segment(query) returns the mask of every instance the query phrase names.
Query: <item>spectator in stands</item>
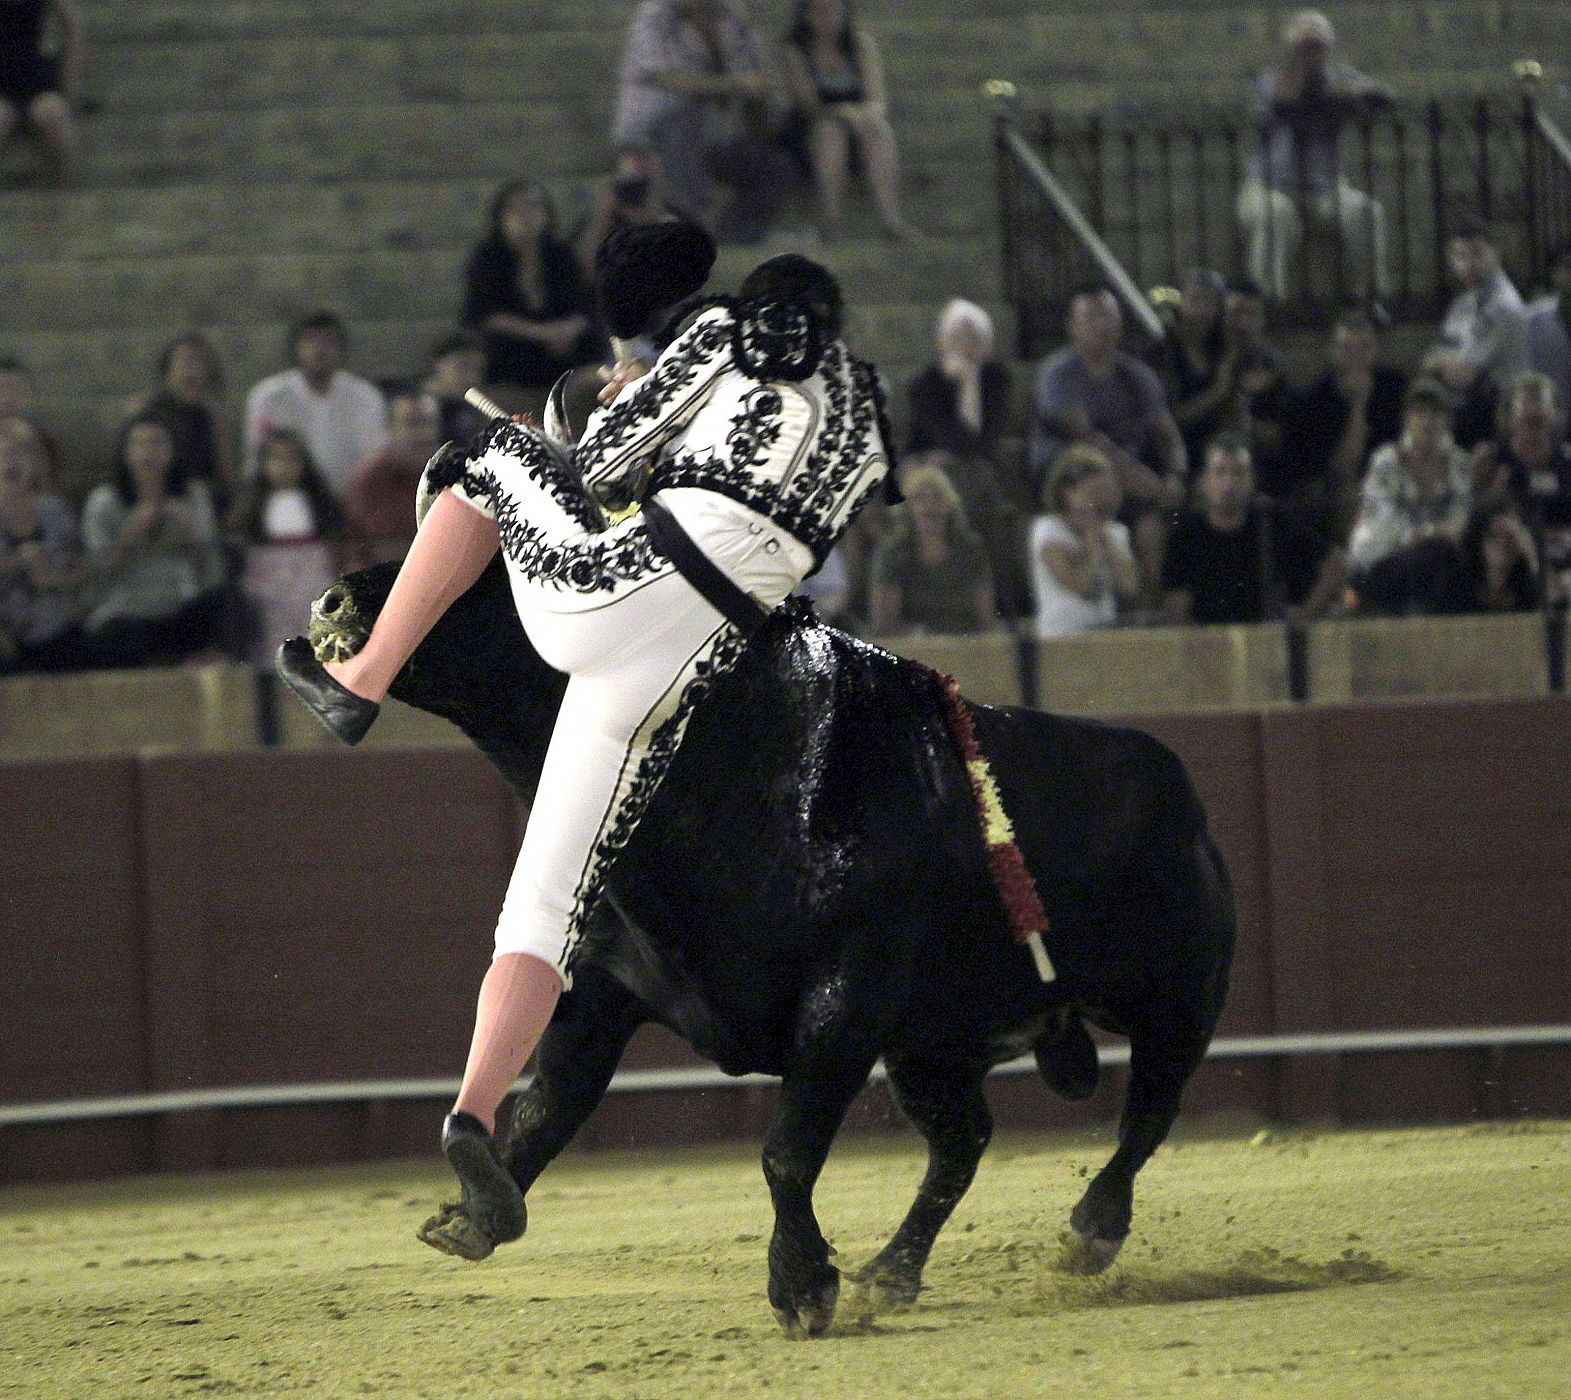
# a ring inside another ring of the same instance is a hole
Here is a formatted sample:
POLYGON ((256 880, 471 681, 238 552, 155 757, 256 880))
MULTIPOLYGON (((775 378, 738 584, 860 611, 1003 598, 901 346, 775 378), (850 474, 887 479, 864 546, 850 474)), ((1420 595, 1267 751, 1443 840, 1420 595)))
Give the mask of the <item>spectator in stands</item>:
POLYGON ((1129 528, 1116 519, 1121 498, 1117 477, 1103 453, 1087 444, 1074 444, 1057 458, 1043 498, 1050 511, 1033 522, 1030 540, 1037 636, 1047 638, 1111 625, 1117 618, 1120 604, 1132 603, 1140 596, 1141 580, 1131 548, 1129 528))
POLYGON ((0 672, 70 669, 88 660, 79 623, 79 591, 85 576, 76 516, 65 500, 40 490, 39 459, 17 427, 0 424, 0 672))
POLYGON ((1047 357, 1036 374, 1029 424, 1028 461, 1033 488, 1039 496, 1057 459, 1072 442, 1094 446, 1116 471, 1124 503, 1124 520, 1133 523, 1135 546, 1146 588, 1154 593, 1160 582, 1161 558, 1169 516, 1183 501, 1187 468, 1187 452, 1158 377, 1148 366, 1118 349, 1122 318, 1117 299, 1105 289, 1086 289, 1071 298, 1068 320, 1069 344, 1047 357))
POLYGON ((1224 433, 1208 444, 1196 489, 1196 508, 1184 514, 1173 533, 1165 559, 1163 609, 1170 621, 1181 624, 1256 623, 1294 616, 1317 618, 1339 596, 1347 577, 1341 554, 1293 524, 1270 499, 1257 494, 1249 443, 1242 435, 1224 433))
MULTIPOLYGON (((289 430, 273 430, 258 448, 258 472, 246 483, 229 519, 229 529, 244 550, 240 589, 249 613, 248 656, 255 666, 270 666, 282 640, 305 631, 312 603, 337 580, 342 567, 341 548, 345 532, 344 513, 313 460, 303 437, 289 430)), ((414 494, 411 488, 405 512, 413 520, 414 494)))
MULTIPOLYGON (((1376 451, 1365 479, 1348 549, 1355 587, 1366 599, 1403 595, 1408 587, 1401 580, 1411 564, 1410 551, 1436 538, 1454 542, 1459 539, 1471 502, 1471 475, 1466 456, 1451 437, 1452 395, 1436 380, 1419 379, 1410 387, 1404 401, 1402 437, 1376 451), (1382 570, 1380 577, 1370 577, 1377 568, 1382 570)), ((1426 550, 1417 562, 1423 569, 1432 552, 1426 550)))
POLYGON ((165 421, 145 413, 125 423, 118 442, 113 479, 93 489, 84 506, 83 530, 94 586, 85 628, 104 650, 125 666, 180 659, 215 648, 222 642, 227 618, 222 554, 211 497, 203 483, 188 480, 165 421))
MULTIPOLYGON (((1529 611, 1539 606, 1543 597, 1537 553, 1531 532, 1523 519, 1519 506, 1509 494, 1497 492, 1486 494, 1470 511, 1455 550, 1455 568, 1448 574, 1435 611, 1454 613, 1529 611)), ((1551 575, 1552 597, 1564 597, 1557 580, 1551 575)))
POLYGON ((1329 61, 1336 37, 1330 21, 1320 12, 1300 11, 1289 19, 1282 33, 1283 52, 1279 65, 1260 74, 1253 103, 1260 141, 1239 196, 1238 215, 1246 237, 1249 273, 1274 301, 1285 301, 1297 292, 1301 279, 1297 269, 1306 217, 1339 230, 1343 248, 1344 297, 1357 300, 1389 294, 1385 213, 1380 201, 1349 183, 1340 170, 1338 147, 1343 126, 1389 98, 1381 85, 1347 65, 1329 61))
POLYGON ((608 236, 617 229, 633 225, 661 222, 671 218, 674 212, 667 200, 664 170, 659 154, 647 140, 631 140, 618 145, 613 174, 597 189, 591 211, 572 237, 573 248, 586 281, 593 283, 597 251, 608 236))
POLYGON ((437 402, 438 430, 442 441, 466 442, 486 424, 485 416, 466 401, 465 395, 468 391, 481 385, 485 377, 485 352, 480 338, 471 332, 456 332, 437 342, 431 353, 431 366, 421 387, 437 402))
POLYGON ((72 0, 4 0, 0 5, 0 145, 24 126, 35 132, 41 141, 55 182, 62 185, 68 182, 81 139, 71 100, 79 88, 86 57, 86 29, 80 10, 72 0), (46 53, 44 45, 46 28, 52 20, 58 25, 63 45, 57 57, 46 53))
POLYGON ((0 358, 0 423, 19 422, 25 425, 37 440, 45 458, 41 487, 47 491, 55 491, 61 483, 63 468, 63 454, 58 440, 48 428, 30 415, 35 392, 31 372, 19 358, 5 356, 0 358))
POLYGON ((623 49, 612 138, 616 145, 645 142, 657 151, 666 179, 667 199, 682 215, 701 223, 710 223, 714 181, 730 186, 735 196, 712 224, 719 240, 753 244, 767 233, 796 180, 795 165, 770 126, 772 86, 762 67, 760 46, 740 12, 724 0, 643 0, 634 16, 623 49))
POLYGON ((248 394, 245 410, 245 467, 254 474, 260 442, 274 429, 288 429, 301 435, 329 487, 340 497, 354 469, 381 443, 386 431, 386 402, 377 386, 344 368, 348 347, 348 330, 339 316, 326 310, 309 314, 294 327, 288 344, 293 367, 260 381, 248 394))
POLYGON ((377 562, 402 561, 415 534, 414 507, 423 468, 441 444, 437 403, 426 391, 411 387, 394 392, 390 401, 390 429, 387 442, 358 468, 344 494, 348 525, 348 567, 358 569, 377 562))
POLYGON ((562 372, 603 357, 606 345, 596 326, 593 296, 570 247, 556 236, 554 208, 541 185, 516 180, 501 187, 492 200, 487 235, 471 254, 466 271, 466 292, 461 318, 463 325, 481 336, 486 350, 486 382, 530 390, 527 407, 537 408, 562 372))
POLYGON ((811 167, 819 200, 821 233, 832 240, 840 228, 845 193, 854 151, 886 234, 896 240, 909 240, 914 234, 900 212, 895 137, 887 117, 887 96, 881 52, 872 34, 856 22, 850 0, 798 0, 792 25, 786 35, 784 58, 786 83, 798 118, 806 126, 811 167))
POLYGON ((132 417, 148 411, 165 419, 175 442, 176 455, 185 465, 191 479, 203 481, 221 502, 239 485, 230 423, 225 419, 218 402, 223 391, 223 375, 216 351, 209 338, 197 332, 186 332, 169 342, 160 353, 157 389, 132 401, 129 411, 132 417))
POLYGON ((1423 369, 1461 397, 1457 417, 1457 439, 1468 448, 1491 434, 1497 401, 1515 377, 1529 367, 1527 312, 1519 293, 1501 266, 1497 238, 1485 222, 1476 218, 1465 221, 1449 241, 1448 254, 1451 270, 1462 289, 1447 309, 1438 340, 1424 358, 1423 369))
POLYGON ((1289 395, 1286 407, 1284 477, 1278 494, 1299 504, 1321 507, 1326 516, 1348 519, 1369 459, 1377 447, 1400 438, 1407 379, 1403 373, 1380 360, 1377 330, 1366 313, 1354 310, 1339 317, 1331 333, 1327 366, 1305 389, 1289 395))
POLYGON ((993 589, 984 549, 966 521, 961 501, 952 484, 939 468, 924 465, 901 475, 905 504, 897 510, 891 528, 879 544, 871 566, 871 628, 875 636, 891 636, 913 632, 959 634, 989 631, 996 625, 993 589))
POLYGON ((1186 273, 1161 351, 1160 364, 1174 418, 1183 438, 1188 459, 1199 462, 1205 443, 1219 431, 1238 428, 1239 405, 1235 356, 1231 353, 1224 316, 1225 281, 1219 272, 1198 268, 1186 273))
POLYGON ((907 446, 914 453, 940 448, 955 457, 978 459, 994 463, 1000 460, 1000 440, 1006 427, 1009 407, 1010 379, 1008 369, 994 357, 994 328, 992 318, 980 305, 955 297, 944 306, 938 319, 935 337, 936 359, 914 378, 909 389, 910 413, 907 446))
POLYGON ((831 550, 821 566, 798 586, 794 594, 812 601, 819 617, 834 625, 844 625, 850 621, 852 578, 846 552, 838 542, 831 550))
POLYGON ((1257 480, 1268 490, 1277 491, 1284 475, 1289 387, 1285 356, 1268 340, 1265 298, 1257 283, 1243 281, 1227 289, 1224 314, 1228 340, 1235 363, 1241 411, 1241 428, 1250 446, 1257 480))
POLYGON ((1472 461, 1474 495, 1504 491, 1513 498, 1536 536, 1543 540, 1545 557, 1553 567, 1562 568, 1571 560, 1571 443, 1566 443, 1564 410, 1552 380, 1546 375, 1530 370, 1516 379, 1502 406, 1500 435, 1497 441, 1481 443, 1474 450, 1472 461))
POLYGON ((1549 376, 1555 385, 1558 401, 1563 405, 1571 405, 1571 242, 1559 248, 1551 264, 1552 289, 1548 294, 1535 300, 1528 309, 1529 360, 1532 368, 1549 376))

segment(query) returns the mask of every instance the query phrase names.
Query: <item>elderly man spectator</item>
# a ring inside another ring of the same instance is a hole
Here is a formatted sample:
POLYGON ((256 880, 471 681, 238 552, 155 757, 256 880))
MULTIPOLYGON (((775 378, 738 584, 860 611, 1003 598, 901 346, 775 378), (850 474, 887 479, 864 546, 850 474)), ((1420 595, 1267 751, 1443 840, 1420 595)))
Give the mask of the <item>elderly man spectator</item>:
POLYGON ((1492 432, 1496 402, 1516 376, 1529 367, 1527 312, 1521 297, 1501 266, 1497 238, 1485 221, 1476 218, 1463 222, 1447 246, 1450 268, 1462 290, 1451 302, 1441 326, 1438 341, 1425 356, 1422 368, 1460 396, 1456 435, 1463 446, 1472 446, 1492 432))
POLYGON ((22 125, 32 129, 41 140, 53 179, 62 186, 68 181, 81 138, 70 100, 79 87, 86 56, 86 28, 79 8, 69 0, 8 0, 0 5, 0 145, 22 125), (46 53, 44 43, 48 24, 57 24, 62 38, 62 49, 56 58, 46 53))
POLYGON ((699 222, 710 221, 713 182, 717 180, 733 189, 735 198, 714 223, 716 237, 726 242, 757 243, 769 229, 797 177, 793 160, 767 130, 772 86, 763 69, 760 45, 740 13, 724 0, 644 0, 635 14, 623 48, 612 139, 619 147, 631 142, 646 142, 658 153, 665 176, 668 201, 681 213, 699 222))
POLYGON ((386 431, 387 409, 383 394, 373 383, 344 369, 348 346, 347 330, 341 318, 329 311, 316 311, 296 324, 288 345, 293 367, 262 380, 250 390, 245 407, 245 470, 254 473, 256 448, 273 429, 286 429, 300 434, 328 485, 340 499, 354 470, 382 443, 386 431))
POLYGON ((1564 408, 1548 375, 1529 370, 1514 382, 1502 408, 1500 439, 1479 444, 1472 456, 1474 496, 1503 491, 1511 496, 1531 528, 1544 539, 1546 557, 1554 567, 1564 567, 1571 557, 1571 446, 1565 439, 1564 408))
POLYGON ((1260 141, 1239 196, 1238 215, 1246 236, 1249 272, 1275 301, 1287 300, 1301 283, 1294 274, 1304 235, 1304 215, 1338 230, 1342 240, 1343 295, 1354 299, 1388 294, 1385 209, 1372 195, 1353 186, 1341 173, 1337 147, 1344 124, 1388 99, 1382 86, 1345 64, 1329 61, 1336 37, 1330 21, 1320 12, 1299 11, 1282 30, 1283 54, 1279 65, 1262 73, 1257 82, 1254 106, 1260 141))
POLYGON ((1125 502, 1124 520, 1133 522, 1136 550, 1148 588, 1154 590, 1159 580, 1167 512, 1176 509, 1183 496, 1187 464, 1183 440, 1157 375, 1150 367, 1118 348, 1122 318, 1116 298, 1104 289, 1087 289, 1072 297, 1067 324, 1069 344, 1047 357, 1036 374, 1029 423, 1028 460, 1034 493, 1039 497, 1056 460, 1072 442, 1096 447, 1113 468, 1125 502))
POLYGON ((363 568, 378 562, 402 560, 415 536, 415 504, 422 472, 441 442, 439 407, 433 396, 417 386, 394 391, 390 400, 390 424, 386 443, 363 462, 351 478, 344 496, 348 540, 347 563, 350 568, 363 568))
POLYGON ((1528 309, 1529 360, 1533 369, 1546 375, 1553 381, 1560 405, 1571 405, 1571 242, 1559 248, 1551 265, 1552 290, 1546 295, 1535 300, 1528 309))
POLYGON ((1309 619, 1321 615, 1340 593, 1347 575, 1340 553, 1293 524, 1275 504, 1257 493, 1249 444, 1241 434, 1221 434, 1209 444, 1197 485, 1197 508, 1182 516, 1169 542, 1163 573, 1163 611, 1175 623, 1255 623, 1283 618, 1291 611, 1309 619))

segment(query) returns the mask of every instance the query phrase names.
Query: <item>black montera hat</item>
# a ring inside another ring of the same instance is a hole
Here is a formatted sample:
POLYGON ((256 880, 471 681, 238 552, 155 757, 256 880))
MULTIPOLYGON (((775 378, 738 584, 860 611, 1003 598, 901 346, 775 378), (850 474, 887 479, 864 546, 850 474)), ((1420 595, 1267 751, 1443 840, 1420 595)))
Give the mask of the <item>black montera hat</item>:
POLYGON ((710 235, 699 226, 683 219, 650 224, 626 225, 612 231, 596 253, 596 290, 604 322, 612 335, 626 338, 644 332, 655 315, 700 291, 707 280, 716 258, 716 246, 710 235))

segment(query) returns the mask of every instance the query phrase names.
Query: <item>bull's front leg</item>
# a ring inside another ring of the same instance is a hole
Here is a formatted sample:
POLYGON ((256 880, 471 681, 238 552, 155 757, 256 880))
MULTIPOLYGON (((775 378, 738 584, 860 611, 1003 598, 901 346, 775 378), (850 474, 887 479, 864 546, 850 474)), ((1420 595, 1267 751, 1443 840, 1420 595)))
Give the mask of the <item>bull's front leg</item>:
POLYGON ((763 1169, 775 1210, 775 1224, 769 1248, 769 1299, 778 1321, 789 1337, 800 1339, 824 1334, 833 1319, 839 1295, 839 1271, 829 1263, 829 1249, 813 1211, 812 1193, 834 1137, 852 1100, 866 1081, 876 1055, 867 1054, 831 1067, 818 1063, 812 1069, 789 1072, 782 1084, 780 1104, 763 1149, 763 1169))
POLYGON ((538 1047, 534 1079, 518 1100, 503 1157, 520 1190, 526 1194, 535 1180, 574 1135, 602 1099, 632 1035, 648 1016, 643 1003, 608 973, 586 961, 575 973, 573 990, 565 994, 538 1047))

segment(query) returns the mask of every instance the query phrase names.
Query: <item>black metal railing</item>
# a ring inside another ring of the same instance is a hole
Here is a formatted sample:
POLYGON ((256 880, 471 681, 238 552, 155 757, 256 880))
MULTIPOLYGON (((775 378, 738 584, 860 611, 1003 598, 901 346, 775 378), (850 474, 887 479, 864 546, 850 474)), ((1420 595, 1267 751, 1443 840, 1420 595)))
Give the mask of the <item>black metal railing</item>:
POLYGON ((1348 304, 1378 302, 1395 321, 1433 321, 1449 299, 1445 244, 1464 216, 1482 215, 1501 232, 1505 266, 1525 290, 1542 282, 1552 250, 1571 237, 1571 146, 1536 100, 1533 81, 1500 96, 1387 102, 1361 110, 1342 124, 1335 165, 1340 178, 1314 191, 1284 193, 1277 187, 1305 181, 1259 179, 1263 136, 1240 106, 1155 107, 1078 117, 1017 107, 1006 84, 993 84, 1006 294, 1016 307, 1021 354, 1036 355, 1061 339, 1062 317, 1071 290, 1090 279, 1113 287, 1130 310, 1130 290, 1173 284, 1192 266, 1259 281, 1274 302, 1279 324, 1323 324, 1348 304))

